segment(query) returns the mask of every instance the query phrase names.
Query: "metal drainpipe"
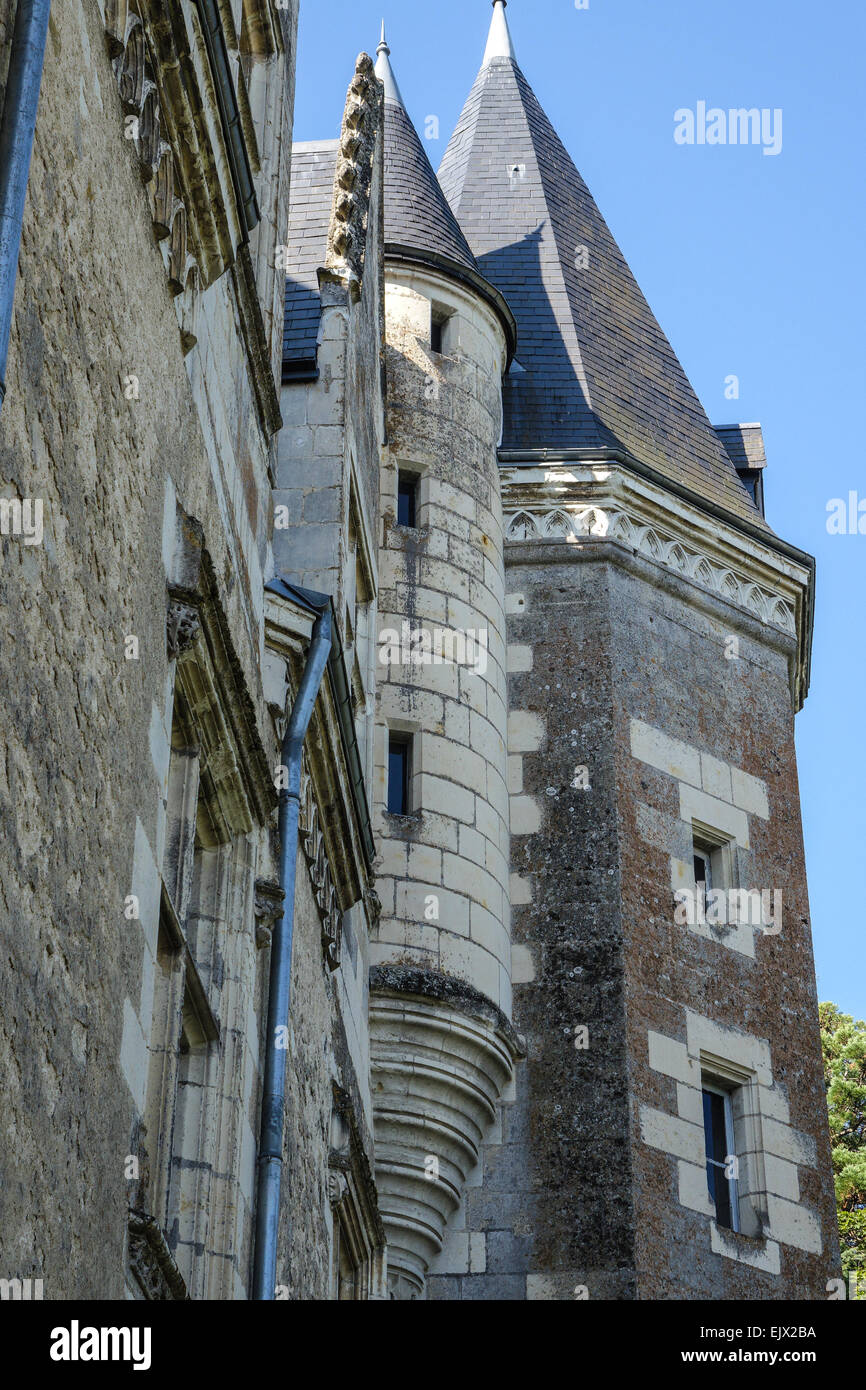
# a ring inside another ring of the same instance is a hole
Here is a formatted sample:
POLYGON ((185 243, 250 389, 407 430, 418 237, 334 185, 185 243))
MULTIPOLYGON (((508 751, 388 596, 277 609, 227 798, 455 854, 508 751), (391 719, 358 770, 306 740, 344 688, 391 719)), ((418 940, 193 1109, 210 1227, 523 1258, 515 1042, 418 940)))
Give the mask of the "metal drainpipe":
POLYGON ((282 749, 282 764, 288 771, 288 787, 281 791, 279 809, 280 860, 279 881, 285 894, 281 916, 273 934, 257 1184, 256 1226, 253 1277, 253 1300, 275 1300, 277 1251, 285 1107, 285 1082, 288 1046, 278 1047, 278 1030, 283 1029, 282 1039, 286 1039, 289 1021, 294 908, 302 758, 304 741, 333 644, 330 599, 315 622, 305 670, 287 727, 282 749))
POLYGON ((0 139, 0 410, 6 395, 5 380, 23 216, 43 66, 51 0, 18 0, 15 20, 0 139))

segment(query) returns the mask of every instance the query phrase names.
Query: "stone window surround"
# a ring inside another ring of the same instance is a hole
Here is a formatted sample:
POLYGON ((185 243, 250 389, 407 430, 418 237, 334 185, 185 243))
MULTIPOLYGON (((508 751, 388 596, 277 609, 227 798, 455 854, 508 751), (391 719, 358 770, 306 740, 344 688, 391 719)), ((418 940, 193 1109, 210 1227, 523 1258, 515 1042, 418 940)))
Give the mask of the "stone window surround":
POLYGON ((417 820, 423 810, 422 779, 424 764, 424 738, 421 723, 391 715, 380 727, 379 732, 385 780, 385 795, 383 803, 385 809, 386 823, 392 826, 404 826, 413 820, 417 820), (406 815, 396 815, 387 811, 388 797, 389 758, 390 742, 393 734, 410 744, 409 789, 409 805, 406 815))
POLYGON ((822 1250, 821 1225, 814 1213, 801 1204, 798 1167, 817 1167, 815 1139, 791 1127, 787 1096, 773 1078, 769 1042, 686 1009, 686 1043, 650 1030, 648 1034, 649 1068, 676 1081, 676 1116, 643 1104, 638 1107, 642 1142, 677 1159, 678 1204, 709 1218, 711 1251, 777 1276, 781 1270, 780 1248, 785 1245, 815 1254, 822 1250), (704 1128, 701 1091, 703 1076, 733 1087, 732 1102, 737 1156, 740 1162, 739 1187, 741 1233, 718 1229, 706 1185, 704 1128))
POLYGON ((411 459, 400 456, 393 459, 393 468, 384 470, 382 494, 383 510, 391 503, 394 516, 394 528, 398 535, 427 537, 429 529, 424 523, 424 516, 431 502, 431 474, 428 466, 411 459), (415 526, 410 528, 400 525, 397 521, 397 508, 398 484, 401 474, 413 478, 416 484, 415 511, 415 526))
MULTIPOLYGON (((717 845, 721 860, 723 881, 712 886, 728 889, 749 887, 750 816, 769 822, 770 812, 766 783, 736 766, 729 764, 632 717, 630 724, 630 746, 633 757, 677 780, 683 848, 688 844, 688 859, 675 852, 670 856, 671 888, 673 894, 683 890, 696 891, 692 850, 695 838, 717 845)), ((718 927, 699 923, 689 924, 688 930, 748 957, 755 959, 755 936, 762 930, 745 921, 718 927)))

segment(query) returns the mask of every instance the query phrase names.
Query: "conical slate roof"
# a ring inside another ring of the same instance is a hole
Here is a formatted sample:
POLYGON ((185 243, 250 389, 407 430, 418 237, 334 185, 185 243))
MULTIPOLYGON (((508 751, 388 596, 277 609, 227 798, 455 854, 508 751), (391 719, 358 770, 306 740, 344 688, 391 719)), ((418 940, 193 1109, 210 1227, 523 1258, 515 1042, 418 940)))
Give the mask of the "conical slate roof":
POLYGON ((764 526, 669 343, 651 311, 591 195, 516 62, 502 0, 497 0, 485 59, 442 162, 438 178, 483 273, 504 295, 518 323, 517 359, 506 378, 503 451, 583 449, 597 453, 619 449, 738 516, 764 526))
POLYGON ((464 235, 443 193, 418 134, 407 113, 390 62, 390 49, 386 41, 383 24, 382 38, 377 51, 376 74, 385 86, 385 232, 386 252, 406 254, 437 261, 442 258, 477 274, 477 265, 464 235))

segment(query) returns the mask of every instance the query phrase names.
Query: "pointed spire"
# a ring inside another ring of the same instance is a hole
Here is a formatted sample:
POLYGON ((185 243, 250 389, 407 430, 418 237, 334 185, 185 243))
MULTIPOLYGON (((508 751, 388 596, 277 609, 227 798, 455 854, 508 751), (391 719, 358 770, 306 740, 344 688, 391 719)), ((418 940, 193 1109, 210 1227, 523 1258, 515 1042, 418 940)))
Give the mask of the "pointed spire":
POLYGON ((377 61, 375 67, 376 76, 384 85, 386 101, 393 101, 405 109, 405 105, 396 80, 390 61, 390 48, 387 42, 385 31, 385 22, 383 18, 380 43, 377 48, 377 61))
POLYGON ((505 11, 508 0, 494 0, 494 12, 483 61, 482 68, 487 66, 494 58, 504 58, 516 61, 516 56, 505 11))
POLYGON ((520 371, 506 379, 503 444, 505 458, 536 449, 588 450, 587 457, 604 457, 612 449, 627 454, 743 519, 763 524, 589 191, 516 62, 508 58, 504 5, 496 5, 487 61, 477 77, 439 169, 439 182, 485 278, 505 296, 517 320, 520 371))

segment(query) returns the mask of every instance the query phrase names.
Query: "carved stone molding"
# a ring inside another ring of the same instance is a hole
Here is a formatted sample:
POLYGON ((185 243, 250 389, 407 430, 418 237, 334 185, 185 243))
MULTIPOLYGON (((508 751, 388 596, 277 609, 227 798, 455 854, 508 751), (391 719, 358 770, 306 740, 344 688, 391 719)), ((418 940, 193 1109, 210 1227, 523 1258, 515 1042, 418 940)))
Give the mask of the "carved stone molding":
POLYGON ((299 825, 302 846, 321 920, 323 949, 330 969, 337 970, 341 962, 342 930, 342 918, 328 858, 312 781, 305 766, 302 776, 299 825))
POLYGON ((155 239, 162 245, 171 293, 182 298, 179 314, 183 351, 188 353, 196 342, 195 327, 201 270, 190 243, 189 213, 183 195, 183 186, 170 139, 170 133, 157 82, 159 60, 154 55, 146 33, 145 18, 138 0, 106 0, 105 13, 106 37, 124 113, 124 133, 135 147, 141 179, 148 191, 155 239))
POLYGON ((326 271, 345 281, 355 297, 360 293, 367 242, 376 137, 381 128, 383 112, 383 89, 375 75, 373 58, 363 52, 357 60, 355 73, 349 88, 342 126, 335 178, 334 199, 325 264, 326 271))
POLYGON ((496 1107, 524 1049, 505 1015, 475 990, 445 976, 397 967, 380 967, 371 972, 370 1021, 377 1179, 380 1209, 388 1238, 389 1281, 393 1298, 422 1298, 429 1266, 442 1247, 447 1222, 459 1206, 467 1178, 479 1160, 481 1145, 496 1117, 496 1107))
POLYGON ((176 599, 169 598, 166 628, 168 656, 170 660, 174 660, 191 646, 196 639, 201 627, 201 621, 198 609, 194 606, 176 599))
POLYGON ((378 1206, 375 1180, 361 1135, 355 1108, 349 1092, 335 1082, 333 1086, 333 1102, 327 1182, 329 1199, 334 1219, 336 1288, 334 1292, 338 1299, 367 1300, 386 1298, 385 1261, 386 1237, 378 1206))
POLYGON ((220 586, 211 557, 204 544, 201 524, 178 505, 176 512, 174 550, 167 589, 169 604, 178 606, 174 621, 179 625, 174 639, 169 629, 169 649, 177 652, 176 691, 188 712, 188 741, 199 748, 201 773, 200 797, 210 816, 217 841, 223 844, 268 822, 278 802, 271 763, 261 739, 255 707, 242 663, 233 643, 229 622, 220 596, 220 586), (193 641, 191 619, 182 609, 192 609, 200 622, 200 631, 193 641))
POLYGON ((142 1297, 148 1301, 188 1301, 189 1297, 185 1281, 171 1253, 161 1229, 155 1219, 143 1211, 131 1210, 128 1217, 128 1255, 130 1270, 142 1293, 142 1297))
POLYGON ((329 1201, 332 1208, 338 1208, 343 1202, 349 1193, 349 1185, 345 1174, 338 1170, 331 1170, 328 1177, 328 1191, 329 1201))
POLYGON ((608 510, 594 505, 582 507, 558 507, 551 509, 523 508, 505 515, 505 536, 508 541, 581 541, 596 538, 619 540, 638 553, 690 579, 704 589, 745 608, 763 623, 775 626, 790 634, 797 633, 794 610, 781 594, 759 585, 731 567, 721 565, 706 553, 622 510, 608 510))

